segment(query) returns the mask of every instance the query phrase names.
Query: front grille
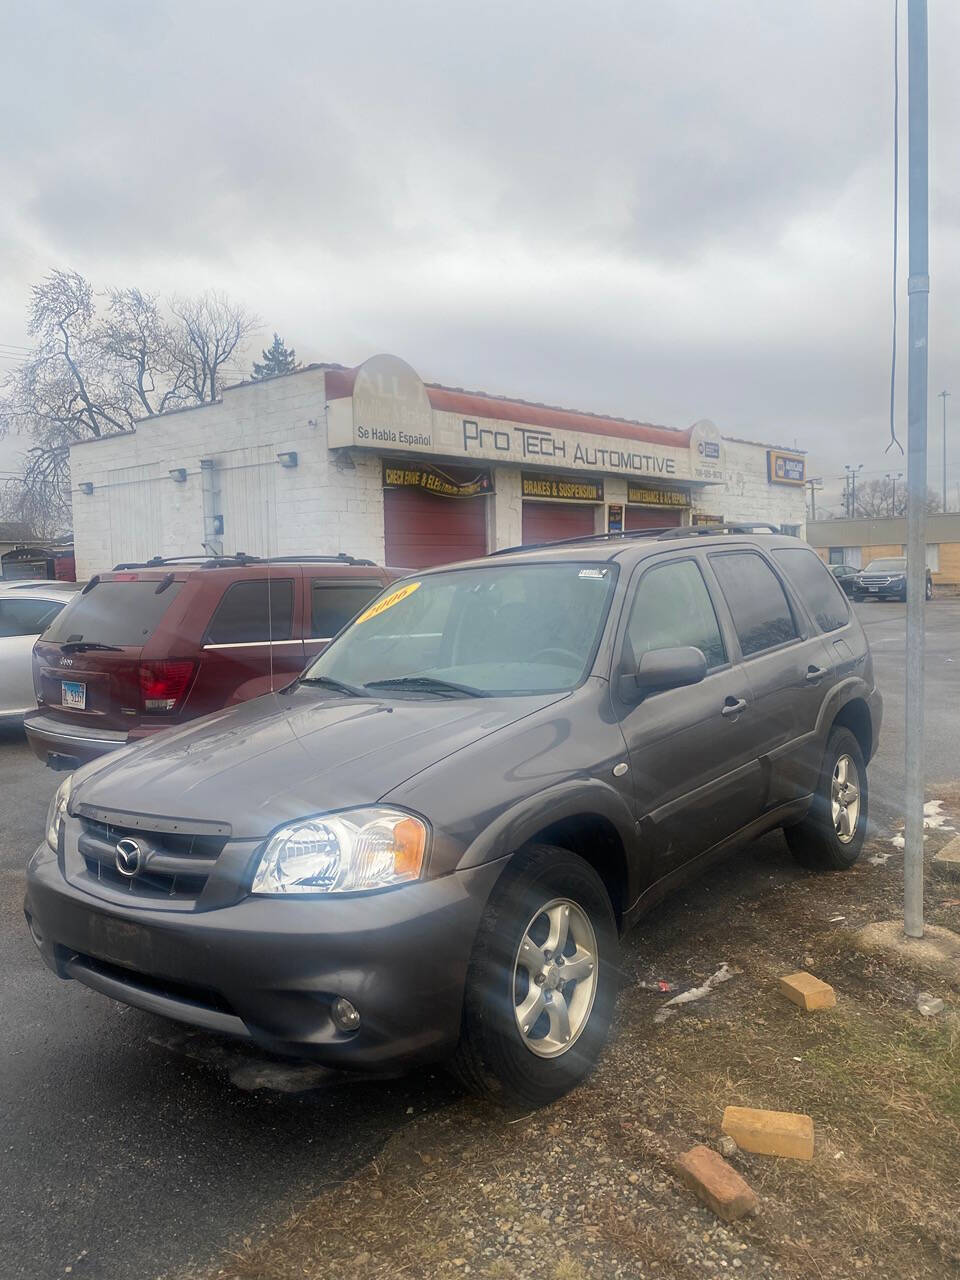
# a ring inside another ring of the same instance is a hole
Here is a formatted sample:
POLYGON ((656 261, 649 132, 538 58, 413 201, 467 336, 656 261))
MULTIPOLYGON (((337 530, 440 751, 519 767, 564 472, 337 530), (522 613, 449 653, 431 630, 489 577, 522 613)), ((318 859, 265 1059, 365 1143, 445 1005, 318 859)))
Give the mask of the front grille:
POLYGON ((77 953, 73 957, 74 963, 94 974, 98 974, 131 988, 158 995, 183 1003, 187 1003, 235 1016, 232 1006, 219 992, 199 985, 184 983, 153 976, 90 956, 77 953))
POLYGON ((84 862, 87 875, 97 882, 142 898, 191 901, 199 897, 227 841, 227 836, 202 833, 153 831, 118 825, 81 816, 81 831, 78 841, 78 850, 84 862), (117 846, 122 839, 133 839, 141 850, 141 864, 135 875, 125 875, 118 869, 117 846))

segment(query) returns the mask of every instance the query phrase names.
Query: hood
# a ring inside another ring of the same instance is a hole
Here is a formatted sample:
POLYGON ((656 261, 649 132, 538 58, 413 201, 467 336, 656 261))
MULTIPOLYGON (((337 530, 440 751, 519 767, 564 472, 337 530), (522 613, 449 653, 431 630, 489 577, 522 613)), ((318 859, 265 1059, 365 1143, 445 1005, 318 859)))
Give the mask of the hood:
POLYGON ((373 803, 423 769, 567 695, 553 694, 494 698, 353 699, 302 686, 286 694, 270 694, 159 735, 90 764, 77 772, 71 810, 90 806, 128 813, 189 820, 199 819, 230 824, 234 838, 261 838, 279 824, 311 813, 373 803))

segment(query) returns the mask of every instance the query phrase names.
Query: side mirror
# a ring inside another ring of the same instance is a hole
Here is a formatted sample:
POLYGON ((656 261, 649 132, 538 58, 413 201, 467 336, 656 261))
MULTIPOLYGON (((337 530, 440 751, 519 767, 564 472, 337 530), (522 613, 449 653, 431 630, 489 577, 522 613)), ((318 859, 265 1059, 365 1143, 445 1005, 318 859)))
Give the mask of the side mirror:
POLYGON ((647 694, 672 688, 691 685, 701 682, 705 677, 707 670, 706 658, 700 648, 686 646, 647 651, 643 654, 634 674, 620 676, 620 695, 627 702, 640 702, 647 694))

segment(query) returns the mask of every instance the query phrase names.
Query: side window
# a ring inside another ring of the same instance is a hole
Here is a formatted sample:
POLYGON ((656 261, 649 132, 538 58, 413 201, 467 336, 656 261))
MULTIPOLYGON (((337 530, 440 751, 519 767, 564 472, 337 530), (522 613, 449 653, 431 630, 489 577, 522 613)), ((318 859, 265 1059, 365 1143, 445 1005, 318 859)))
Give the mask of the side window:
POLYGON ((46 629, 63 607, 62 603, 46 600, 0 600, 0 637, 38 636, 46 629))
POLYGON ((802 548, 774 550, 773 556, 790 580, 812 617, 823 632, 833 631, 847 624, 849 620, 849 610, 844 596, 834 577, 814 552, 802 548))
POLYGON ((361 611, 366 604, 380 593, 383 584, 375 580, 363 583, 343 584, 330 580, 313 580, 311 591, 311 635, 316 638, 329 639, 338 633, 341 628, 361 611))
POLYGON ((715 611, 699 567, 693 560, 666 562, 647 571, 638 585, 627 629, 627 638, 636 662, 647 651, 680 646, 692 646, 701 649, 706 658, 708 669, 725 664, 727 658, 715 611))
POLYGON ((237 581, 227 588, 214 614, 205 639, 208 644, 238 644, 288 640, 292 637, 294 586, 292 579, 237 581))
POLYGON ((764 559, 757 553, 746 551, 724 553, 710 556, 711 564, 716 574, 731 612, 744 656, 748 656, 797 638, 798 634, 792 612, 780 581, 764 559))

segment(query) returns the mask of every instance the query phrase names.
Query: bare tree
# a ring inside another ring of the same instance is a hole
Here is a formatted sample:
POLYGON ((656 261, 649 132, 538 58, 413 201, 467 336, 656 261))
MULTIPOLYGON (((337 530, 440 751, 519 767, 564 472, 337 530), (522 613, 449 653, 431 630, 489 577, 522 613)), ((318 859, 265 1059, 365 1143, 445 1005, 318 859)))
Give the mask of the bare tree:
MULTIPOLYGON (((56 479, 46 484, 26 483, 24 478, 6 480, 0 488, 0 519, 21 524, 29 528, 33 535, 42 539, 54 538, 69 531, 69 523, 65 521, 64 507, 59 498, 59 488, 56 479)), ((67 458, 63 457, 62 462, 65 470, 67 458)))
POLYGON ((245 339, 259 327, 259 320, 217 291, 208 291, 193 299, 174 299, 172 309, 180 324, 178 355, 190 396, 198 403, 214 401, 221 392, 222 374, 235 368, 245 339))
POLYGON ((183 403, 188 397, 187 372, 180 354, 184 339, 162 315, 156 295, 146 294, 135 288, 109 290, 107 313, 97 333, 104 352, 115 361, 118 379, 126 389, 139 416, 154 416, 183 403))
MULTIPOLYGON (((895 516, 901 517, 906 514, 907 498, 906 484, 901 480, 896 486, 894 494, 894 482, 887 478, 858 483, 856 493, 856 515, 873 519, 895 516)), ((932 489, 927 489, 926 509, 929 514, 940 510, 940 499, 932 489)))
POLYGON ((219 396, 223 377, 239 360, 244 339, 260 324, 255 317, 217 292, 177 301, 166 314, 156 296, 134 288, 108 290, 103 315, 98 319, 92 285, 76 271, 54 271, 30 291, 29 330, 36 344, 32 353, 5 378, 0 395, 0 436, 16 431, 30 437, 21 485, 23 500, 65 527, 70 526, 69 448, 79 441, 134 430, 137 421, 183 405, 208 403, 219 396))

